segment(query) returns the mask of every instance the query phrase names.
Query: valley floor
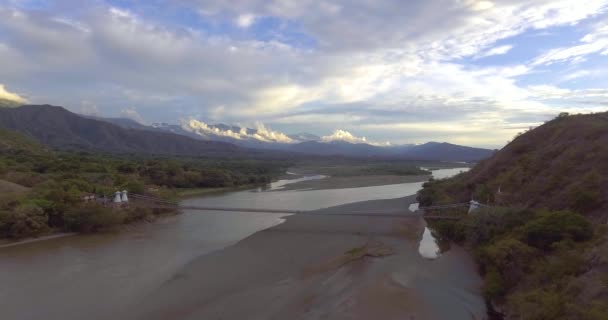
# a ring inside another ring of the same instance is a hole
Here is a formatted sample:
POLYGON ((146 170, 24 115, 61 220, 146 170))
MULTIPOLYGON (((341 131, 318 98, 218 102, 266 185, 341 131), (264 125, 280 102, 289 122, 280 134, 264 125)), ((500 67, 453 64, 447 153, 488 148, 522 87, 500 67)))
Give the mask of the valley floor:
POLYGON ((486 311, 480 292, 481 280, 469 255, 462 249, 454 247, 436 260, 423 259, 418 253, 418 244, 425 227, 424 220, 418 216, 398 218, 322 216, 323 213, 346 213, 367 212, 390 213, 401 212, 416 200, 414 196, 397 199, 359 202, 316 211, 320 216, 289 216, 284 223, 257 233, 228 248, 199 258, 186 265, 180 272, 133 308, 127 318, 150 319, 403 319, 483 319, 486 311))

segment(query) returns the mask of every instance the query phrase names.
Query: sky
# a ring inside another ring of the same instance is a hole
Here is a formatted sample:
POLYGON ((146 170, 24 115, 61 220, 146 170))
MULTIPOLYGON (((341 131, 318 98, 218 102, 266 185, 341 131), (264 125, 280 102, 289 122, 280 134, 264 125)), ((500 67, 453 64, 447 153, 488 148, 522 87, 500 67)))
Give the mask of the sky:
POLYGON ((398 144, 437 141, 491 148, 501 148, 519 132, 538 125, 562 112, 599 112, 608 110, 608 0, 506 0, 502 1, 446 0, 405 1, 401 0, 149 0, 145 1, 123 0, 0 0, 0 98, 22 99, 30 103, 60 105, 77 113, 111 117, 128 117, 144 123, 164 122, 177 123, 192 121, 262 127, 277 134, 308 132, 332 139, 398 144))

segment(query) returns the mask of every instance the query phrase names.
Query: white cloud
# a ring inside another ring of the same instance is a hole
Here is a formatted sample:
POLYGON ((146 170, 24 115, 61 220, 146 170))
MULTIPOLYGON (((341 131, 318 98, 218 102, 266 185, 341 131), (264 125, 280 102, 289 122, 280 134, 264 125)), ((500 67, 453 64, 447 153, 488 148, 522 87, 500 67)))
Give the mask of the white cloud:
POLYGON ((597 53, 604 54, 603 51, 608 49, 608 25, 600 25, 595 27, 593 31, 582 37, 577 45, 568 47, 564 47, 552 49, 536 58, 532 63, 532 65, 548 65, 559 62, 579 62, 584 61, 585 57, 591 54, 597 53))
POLYGON ((237 18, 235 22, 237 26, 241 27, 242 28, 248 28, 254 24, 256 19, 256 16, 252 14, 242 14, 237 17, 237 18))
POLYGON ((205 137, 212 135, 240 140, 252 139, 264 142, 291 143, 295 142, 293 139, 289 138, 286 134, 272 130, 261 123, 256 123, 254 132, 248 132, 247 128, 243 127, 237 131, 229 130, 224 130, 217 127, 208 125, 204 122, 195 119, 191 119, 182 123, 182 129, 195 133, 205 137))
POLYGON ((12 101, 19 103, 26 103, 27 101, 26 99, 22 97, 15 93, 9 92, 2 83, 1 85, 0 83, 0 99, 4 99, 12 101))
POLYGON ((503 55, 509 52, 513 47, 512 45, 503 45, 501 46, 495 47, 488 50, 478 55, 479 58, 492 56, 499 55, 503 55))
POLYGON ((132 107, 128 107, 130 108, 126 108, 121 111, 121 116, 138 122, 138 123, 145 124, 146 122, 136 109, 132 107))
POLYGON ((342 141, 357 144, 361 144, 361 143, 373 145, 378 146, 391 146, 390 142, 386 142, 382 143, 368 141, 366 137, 358 137, 345 130, 338 129, 334 131, 331 135, 321 137, 321 141, 325 142, 338 141, 342 141))
MULTIPOLYGON (((549 31, 551 27, 576 25, 591 17, 605 17, 606 0, 589 0, 583 5, 574 0, 501 1, 441 0, 415 2, 396 0, 374 1, 286 1, 282 0, 220 1, 183 0, 179 3, 205 14, 205 20, 217 28, 201 29, 175 21, 165 24, 155 17, 146 17, 135 3, 131 11, 80 2, 67 19, 64 12, 31 11, 0 5, 0 67, 4 83, 21 92, 36 93, 36 100, 76 107, 86 98, 98 103, 102 113, 119 113, 125 105, 137 105, 146 118, 162 118, 167 121, 192 117, 224 121, 252 123, 257 120, 272 124, 308 125, 314 128, 354 128, 358 125, 377 124, 363 133, 373 139, 383 124, 416 122, 420 126, 438 121, 437 117, 453 121, 466 132, 467 126, 458 124, 473 121, 480 128, 490 128, 502 119, 517 118, 513 123, 528 123, 527 117, 551 113, 548 88, 523 87, 519 79, 550 63, 579 61, 595 53, 608 53, 605 28, 599 25, 572 48, 556 48, 529 62, 519 61, 508 66, 492 67, 464 63, 462 58, 507 54, 512 45, 497 45, 498 41, 532 30, 549 31), (277 26, 260 35, 254 25, 257 17, 269 17, 277 21, 277 26), (226 25, 244 28, 238 32, 217 27, 226 25), (328 109, 316 112, 310 111, 321 106, 328 109)), ((589 99, 586 92, 574 91, 561 98, 571 102, 577 94, 589 99)), ((284 139, 268 132, 261 139, 284 139)), ((408 136, 401 130, 399 137, 408 136)))

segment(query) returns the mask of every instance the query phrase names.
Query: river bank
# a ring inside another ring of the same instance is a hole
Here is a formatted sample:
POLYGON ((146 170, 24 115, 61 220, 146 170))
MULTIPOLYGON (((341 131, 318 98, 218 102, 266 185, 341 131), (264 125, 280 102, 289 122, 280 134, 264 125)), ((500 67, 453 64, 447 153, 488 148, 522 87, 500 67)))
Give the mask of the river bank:
MULTIPOLYGON (((461 255, 456 248, 434 260, 423 259, 416 249, 425 223, 417 218, 402 218, 406 224, 396 228, 385 218, 383 223, 372 217, 356 217, 353 221, 341 216, 322 217, 322 213, 345 212, 403 211, 411 201, 402 196, 415 194, 423 182, 356 188, 313 190, 283 190, 284 185, 292 182, 319 179, 318 175, 285 181, 277 181, 264 188, 214 194, 182 200, 182 205, 278 209, 317 210, 319 214, 297 224, 288 223, 281 229, 271 229, 287 221, 297 221, 304 217, 287 217, 283 214, 183 210, 183 214, 164 217, 148 223, 128 225, 128 231, 78 235, 4 248, 0 251, 0 306, 6 319, 133 319, 147 311, 146 302, 162 291, 167 284, 191 272, 218 279, 213 283, 216 293, 195 287, 200 285, 196 279, 188 286, 176 288, 177 297, 191 295, 213 300, 233 301, 238 308, 242 300, 227 300, 227 296, 258 292, 251 301, 263 304, 275 294, 282 294, 280 283, 288 281, 286 297, 279 301, 288 314, 297 314, 299 309, 290 309, 285 304, 297 304, 300 298, 309 301, 310 308, 316 308, 319 299, 333 301, 352 292, 374 296, 378 286, 396 294, 394 308, 399 308, 403 290, 415 301, 431 300, 441 302, 444 295, 462 291, 463 287, 476 289, 475 285, 453 284, 454 280, 443 280, 455 275, 474 273, 474 268, 467 265, 467 254, 461 255), (189 267, 207 256, 222 255, 233 251, 234 260, 221 259, 225 263, 199 269, 189 267), (407 290, 402 288, 403 278, 414 281, 407 290), (261 237, 256 244, 243 246, 251 237, 256 238, 261 237), (338 285, 346 287, 337 297, 338 285), (330 289, 325 283, 336 283, 330 289), (237 279, 226 279, 233 274, 237 279)), ((447 317, 428 313, 426 319, 442 319, 447 317)), ((384 306, 370 311, 383 315, 384 306)), ((465 288, 465 293, 456 296, 470 297, 470 290, 465 288)), ((429 309, 444 310, 440 305, 430 305, 429 309)), ((416 309, 414 315, 422 315, 427 311, 416 309)), ((214 306, 231 311, 232 306, 214 306)), ((433 175, 449 174, 445 169, 433 175)), ((332 308, 320 304, 322 310, 332 308)), ((470 303, 453 302, 462 306, 470 303)))
POLYGON ((377 186, 408 183, 419 182, 423 182, 429 179, 430 175, 408 175, 404 176, 390 175, 369 175, 367 176, 341 177, 330 176, 324 179, 307 180, 288 184, 281 190, 321 190, 345 188, 356 188, 377 186))
POLYGON ((151 319, 315 319, 323 318, 340 319, 484 319, 485 307, 479 291, 481 280, 476 273, 472 260, 461 248, 454 247, 436 260, 423 259, 418 253, 417 247, 425 226, 424 220, 418 216, 398 218, 322 216, 326 213, 346 213, 369 212, 385 213, 404 212, 415 199, 414 195, 404 198, 358 202, 314 211, 320 216, 289 216, 284 223, 259 232, 223 250, 195 259, 132 310, 128 318, 151 319))

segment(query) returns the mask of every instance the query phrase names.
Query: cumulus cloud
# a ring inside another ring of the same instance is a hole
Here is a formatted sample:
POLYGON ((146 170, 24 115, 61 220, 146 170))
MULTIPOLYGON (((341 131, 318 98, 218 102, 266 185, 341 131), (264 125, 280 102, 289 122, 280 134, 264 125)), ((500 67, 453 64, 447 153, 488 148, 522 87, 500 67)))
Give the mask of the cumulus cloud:
POLYGON ((139 122, 137 123, 145 124, 146 122, 144 119, 138 112, 135 108, 131 107, 127 108, 126 108, 121 111, 121 116, 139 122))
POLYGON ((252 139, 264 142, 289 143, 294 143, 295 141, 287 136, 286 134, 272 130, 261 123, 256 123, 255 130, 250 131, 244 127, 239 130, 233 131, 231 128, 226 130, 215 126, 211 126, 204 122, 194 119, 190 119, 182 123, 182 128, 187 131, 195 133, 205 137, 212 135, 240 140, 252 139))
POLYGON ((17 94, 8 91, 3 84, 0 84, 0 99, 10 100, 11 101, 19 103, 25 103, 28 101, 24 98, 23 98, 17 94))
POLYGON ((358 137, 345 130, 338 129, 334 131, 331 135, 321 137, 321 141, 325 142, 338 141, 342 141, 357 144, 363 143, 378 146, 388 146, 392 145, 388 142, 381 143, 368 141, 366 137, 358 137))
MULTIPOLYGON (((361 127, 367 131, 358 132, 376 140, 390 139, 381 128, 383 124, 405 123, 409 126, 395 127, 395 137, 419 139, 413 123, 422 127, 439 117, 468 133, 458 140, 482 141, 482 128, 490 130, 503 119, 517 125, 555 111, 555 106, 536 89, 521 85, 522 78, 560 62, 580 61, 608 51, 605 26, 590 26, 584 23, 590 18, 605 19, 608 0, 589 0, 582 5, 576 0, 501 1, 451 0, 415 1, 388 0, 380 1, 291 1, 277 0, 221 1, 181 0, 178 5, 167 2, 142 5, 135 2, 126 9, 117 8, 103 1, 75 3, 69 14, 52 6, 30 10, 24 5, 0 4, 0 68, 4 82, 14 90, 36 94, 36 100, 76 108, 84 99, 99 107, 101 114, 120 114, 126 104, 139 106, 134 111, 154 120, 167 122, 192 117, 232 123, 261 121, 276 126, 310 126, 309 131, 361 127), (589 33, 572 47, 554 48, 530 60, 512 62, 507 65, 477 64, 476 57, 511 54, 508 38, 530 32, 550 31, 554 27, 574 27, 589 33), (204 26, 171 15, 180 10, 202 13, 204 26), (480 132, 466 131, 473 122, 480 132)), ((285 140, 280 136, 266 134, 261 139, 285 140)), ((553 85, 549 73, 540 85, 553 85)), ((507 140, 495 137, 495 146, 507 140)), ((575 90, 570 95, 587 93, 575 90)))
POLYGON ((251 14, 242 14, 238 16, 235 22, 236 22, 237 26, 241 27, 242 28, 248 28, 254 24, 256 18, 255 15, 251 14))

